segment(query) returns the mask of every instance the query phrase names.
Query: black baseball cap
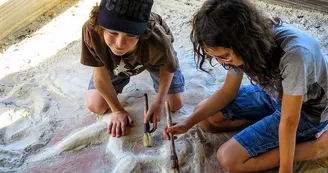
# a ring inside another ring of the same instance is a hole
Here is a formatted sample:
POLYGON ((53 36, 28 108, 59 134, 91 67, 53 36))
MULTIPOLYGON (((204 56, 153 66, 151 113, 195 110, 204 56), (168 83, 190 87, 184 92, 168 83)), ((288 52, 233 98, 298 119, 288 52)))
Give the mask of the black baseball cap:
POLYGON ((97 20, 98 24, 104 28, 117 31, 122 32, 133 35, 140 35, 146 30, 148 23, 151 10, 153 4, 153 0, 102 0, 99 7, 98 16, 97 20))

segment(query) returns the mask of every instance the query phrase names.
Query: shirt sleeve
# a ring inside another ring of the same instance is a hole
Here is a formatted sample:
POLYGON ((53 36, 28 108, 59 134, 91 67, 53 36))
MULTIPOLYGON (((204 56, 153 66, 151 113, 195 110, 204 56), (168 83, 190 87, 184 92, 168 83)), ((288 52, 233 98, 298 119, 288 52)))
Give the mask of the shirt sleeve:
POLYGON ((296 47, 298 48, 294 48, 283 56, 280 63, 280 66, 282 81, 283 92, 290 95, 302 95, 306 94, 308 90, 308 86, 314 83, 315 70, 313 54, 307 49, 302 47, 296 47))
POLYGON ((94 67, 100 67, 104 66, 104 65, 97 55, 93 47, 92 40, 92 32, 90 32, 86 26, 85 24, 82 29, 82 43, 81 58, 80 60, 81 64, 94 67))
POLYGON ((178 60, 176 56, 177 53, 175 51, 171 45, 170 48, 166 49, 165 54, 160 58, 156 64, 157 65, 159 65, 163 67, 168 71, 172 73, 173 73, 178 69, 179 63, 178 65, 178 60))
POLYGON ((239 76, 243 74, 243 71, 241 69, 237 68, 229 68, 228 72, 226 72, 230 75, 235 76, 239 76))

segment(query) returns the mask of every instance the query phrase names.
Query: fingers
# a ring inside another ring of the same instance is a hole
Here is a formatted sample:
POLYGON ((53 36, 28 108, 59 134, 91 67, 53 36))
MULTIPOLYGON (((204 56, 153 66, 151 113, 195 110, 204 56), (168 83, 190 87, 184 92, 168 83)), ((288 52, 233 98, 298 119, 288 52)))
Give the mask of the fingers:
POLYGON ((173 122, 171 127, 169 128, 167 128, 167 131, 166 129, 167 133, 174 133, 176 128, 177 123, 173 122))
POLYGON ((118 122, 116 125, 116 137, 120 137, 121 135, 121 126, 118 122))
POLYGON ((157 129, 158 125, 158 121, 159 121, 157 117, 158 116, 152 116, 153 118, 153 122, 152 120, 153 124, 153 127, 151 131, 149 132, 152 133, 157 129))
POLYGON ((184 131, 181 125, 177 124, 178 123, 173 123, 173 125, 171 127, 167 128, 166 132, 169 133, 176 134, 180 134, 184 133, 184 131))
POLYGON ((123 135, 124 137, 125 131, 125 127, 127 126, 119 123, 110 123, 110 125, 108 131, 109 134, 112 134, 112 137, 119 137, 123 135))
MULTIPOLYGON (((166 126, 165 126, 162 132, 163 133, 163 137, 168 140, 170 140, 170 136, 168 130, 169 128, 166 126)), ((173 135, 175 141, 177 138, 177 137, 173 135)), ((176 123, 175 122, 175 124, 176 124, 176 123)))
POLYGON ((130 127, 133 127, 134 125, 134 120, 130 117, 132 116, 128 116, 128 123, 130 127))
POLYGON ((164 138, 168 140, 170 140, 170 138, 167 132, 167 128, 168 130, 167 126, 165 126, 162 132, 164 138))
POLYGON ((107 129, 108 134, 111 134, 112 132, 112 128, 113 124, 114 123, 110 122, 108 127, 108 131, 107 129))
MULTIPOLYGON (((120 124, 120 129, 122 133, 121 134, 123 137, 125 134, 125 132, 127 124, 128 123, 124 122, 120 124)), ((127 121, 128 121, 128 120, 127 119, 127 121)), ((119 136, 118 135, 118 137, 119 137, 119 136)))
POLYGON ((144 118, 144 123, 148 123, 153 120, 151 120, 152 118, 152 112, 151 114, 149 110, 148 109, 147 113, 144 118))
POLYGON ((166 132, 168 133, 172 133, 173 132, 172 128, 174 127, 169 127, 171 128, 167 128, 166 132))
POLYGON ((152 119, 153 127, 151 131, 152 134, 158 127, 158 123, 161 119, 161 117, 158 113, 157 115, 153 114, 152 119))
POLYGON ((116 125, 118 124, 115 123, 114 122, 112 127, 111 130, 112 137, 116 137, 116 125))

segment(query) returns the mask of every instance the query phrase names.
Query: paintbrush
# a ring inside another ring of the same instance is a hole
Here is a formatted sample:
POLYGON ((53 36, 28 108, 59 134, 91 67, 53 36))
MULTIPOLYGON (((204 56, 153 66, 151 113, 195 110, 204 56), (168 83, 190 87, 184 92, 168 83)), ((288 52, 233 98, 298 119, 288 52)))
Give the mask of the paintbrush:
MULTIPOLYGON (((144 131, 143 142, 145 147, 150 147, 152 146, 152 142, 150 130, 150 126, 149 123, 145 123, 144 126, 144 131)), ((148 97, 146 93, 143 95, 145 96, 144 111, 144 115, 146 115, 148 111, 148 97)))
MULTIPOLYGON (((171 155, 170 159, 171 163, 171 168, 170 172, 173 173, 179 173, 179 165, 178 158, 176 152, 174 140, 174 135, 171 133, 169 133, 170 140, 171 146, 171 155)), ((168 128, 172 126, 172 122, 170 106, 168 101, 166 101, 165 104, 165 109, 167 120, 167 126, 168 128)))

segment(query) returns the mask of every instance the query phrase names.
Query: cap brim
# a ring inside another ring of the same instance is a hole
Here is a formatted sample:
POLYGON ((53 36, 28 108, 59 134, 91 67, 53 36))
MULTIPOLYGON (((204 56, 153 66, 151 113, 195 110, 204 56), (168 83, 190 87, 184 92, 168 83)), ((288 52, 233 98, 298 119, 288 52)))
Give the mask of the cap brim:
POLYGON ((137 22, 129 20, 126 19, 119 16, 115 13, 111 13, 109 16, 108 13, 105 13, 104 10, 99 9, 98 13, 98 17, 97 20, 98 24, 104 28, 117 31, 122 32, 133 35, 141 35, 146 30, 148 23, 149 22, 137 22))

